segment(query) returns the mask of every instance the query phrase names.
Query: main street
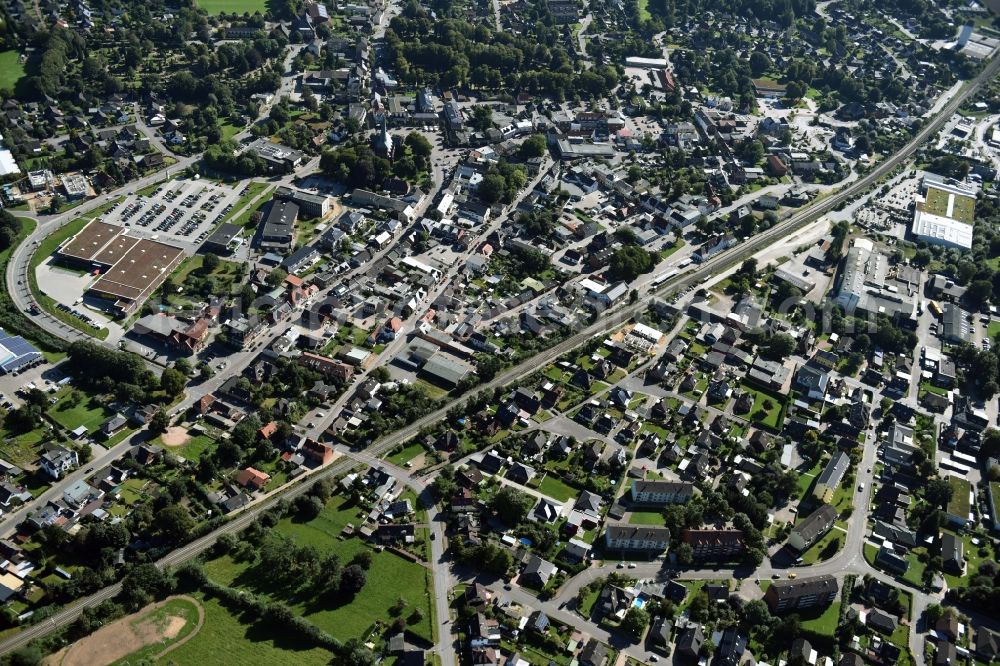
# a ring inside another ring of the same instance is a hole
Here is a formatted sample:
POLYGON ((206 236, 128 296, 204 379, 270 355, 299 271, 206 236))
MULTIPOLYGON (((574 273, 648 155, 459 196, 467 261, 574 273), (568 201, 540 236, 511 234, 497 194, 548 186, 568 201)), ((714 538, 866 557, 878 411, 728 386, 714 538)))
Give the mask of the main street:
MULTIPOLYGON (((972 80, 929 121, 905 147, 841 191, 815 203, 742 244, 718 255, 685 274, 669 280, 659 289, 645 288, 638 302, 606 313, 604 317, 566 340, 508 370, 466 395, 454 398, 438 410, 375 442, 365 451, 365 455, 377 458, 414 436, 422 428, 438 421, 450 410, 465 403, 469 396, 512 383, 526 376, 592 337, 608 332, 646 308, 650 297, 682 292, 725 270, 863 193, 894 169, 904 164, 983 83, 995 75, 1000 67, 1000 60, 995 56, 977 77, 972 80)), ((117 583, 71 605, 40 624, 29 627, 0 643, 0 655, 16 649, 31 640, 72 622, 84 607, 93 606, 117 594, 121 585, 117 583)), ((170 553, 158 562, 160 567, 175 566, 203 553, 220 535, 239 531, 278 500, 278 496, 271 496, 250 506, 220 528, 170 553)), ((24 275, 33 244, 66 222, 68 216, 60 216, 52 220, 40 221, 35 233, 15 251, 15 259, 8 268, 8 288, 17 305, 26 312, 28 304, 15 286, 18 275, 24 275)), ((812 568, 818 574, 833 568, 842 573, 849 566, 863 567, 858 557, 865 532, 853 522, 862 520, 863 511, 853 516, 843 556, 812 568)), ((281 498, 292 498, 303 493, 308 485, 302 481, 346 472, 352 464, 346 457, 316 474, 307 476, 281 494, 281 498)), ((66 331, 62 323, 46 321, 45 329, 65 340, 78 339, 78 331, 66 331)), ((158 176, 148 176, 139 183, 131 183, 128 188, 140 188, 157 180, 158 176)), ((915 591, 915 605, 926 602, 922 592, 915 591)), ((32 317, 38 323, 53 318, 39 314, 32 317)), ((74 215, 97 206, 96 202, 88 202, 89 208, 77 210, 74 215)), ((914 657, 922 662, 922 650, 916 650, 914 657)), ((435 556, 435 569, 445 566, 435 556)), ((554 609, 553 616, 562 619, 561 611, 554 609)))

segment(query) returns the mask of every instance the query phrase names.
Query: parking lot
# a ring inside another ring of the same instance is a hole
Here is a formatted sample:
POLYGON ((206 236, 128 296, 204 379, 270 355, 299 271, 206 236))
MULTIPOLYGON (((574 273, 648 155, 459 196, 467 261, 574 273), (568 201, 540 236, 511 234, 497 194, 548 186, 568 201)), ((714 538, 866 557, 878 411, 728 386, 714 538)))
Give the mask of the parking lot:
POLYGON ((132 194, 102 216, 105 222, 125 226, 131 235, 157 240, 193 251, 210 235, 212 230, 236 204, 242 191, 202 181, 176 180, 165 183, 147 196, 132 194))

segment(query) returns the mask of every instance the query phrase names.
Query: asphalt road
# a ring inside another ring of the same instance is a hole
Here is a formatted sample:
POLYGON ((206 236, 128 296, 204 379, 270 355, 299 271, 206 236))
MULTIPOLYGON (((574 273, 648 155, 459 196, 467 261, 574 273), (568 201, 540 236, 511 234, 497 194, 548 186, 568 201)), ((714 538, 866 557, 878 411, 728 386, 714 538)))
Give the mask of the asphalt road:
MULTIPOLYGON (((906 160, 941 127, 971 94, 1000 70, 1000 58, 995 56, 977 77, 972 80, 902 149, 840 192, 815 203, 784 221, 740 245, 705 262, 689 272, 667 282, 657 290, 653 290, 635 304, 606 313, 605 317, 568 339, 501 374, 470 395, 508 384, 524 377, 590 338, 614 329, 646 308, 648 297, 668 295, 694 286, 710 276, 744 259, 862 193, 906 160)), ((157 563, 160 567, 175 566, 196 556, 211 546, 220 535, 239 531, 245 527, 262 511, 272 506, 280 497, 293 498, 305 492, 309 485, 300 481, 347 472, 353 463, 342 458, 317 474, 301 477, 299 483, 279 495, 272 496, 248 507, 226 525, 170 553, 157 563)), ((83 609, 112 597, 121 589, 119 583, 83 599, 56 614, 41 624, 32 626, 0 643, 0 655, 12 651, 32 640, 73 621, 83 609)), ((365 453, 377 458, 413 436, 422 428, 443 418, 450 409, 465 403, 468 397, 459 397, 440 409, 377 441, 367 448, 365 453)), ((10 280, 12 271, 8 268, 8 287, 20 307, 10 280)), ((811 572, 820 574, 822 565, 816 565, 811 572)), ((23 244, 14 255, 23 252, 27 244, 23 244)), ((915 655, 922 663, 922 654, 915 655)))

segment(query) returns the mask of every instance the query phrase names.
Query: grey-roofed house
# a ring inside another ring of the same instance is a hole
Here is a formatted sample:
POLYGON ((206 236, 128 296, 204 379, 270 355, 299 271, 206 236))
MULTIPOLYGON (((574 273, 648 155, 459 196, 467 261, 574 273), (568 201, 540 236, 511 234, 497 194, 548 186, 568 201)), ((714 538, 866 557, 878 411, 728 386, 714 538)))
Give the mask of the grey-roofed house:
POLYGON ((670 532, 668 528, 625 524, 609 524, 605 530, 605 545, 610 550, 623 550, 657 552, 663 552, 669 544, 670 532))
POLYGON ((774 581, 765 594, 764 598, 773 613, 830 605, 837 596, 839 587, 836 579, 830 575, 817 576, 800 578, 796 580, 782 580, 774 581))
POLYGON ((519 578, 520 581, 538 589, 543 588, 559 569, 554 564, 532 554, 519 578))
POLYGON ((831 458, 817 479, 814 489, 814 496, 822 502, 831 503, 835 493, 843 479, 850 465, 850 460, 846 453, 838 451, 831 458))
POLYGON ((797 551, 802 552, 806 550, 815 543, 832 528, 838 515, 836 509, 828 504, 823 504, 793 528, 789 535, 788 544, 797 551))

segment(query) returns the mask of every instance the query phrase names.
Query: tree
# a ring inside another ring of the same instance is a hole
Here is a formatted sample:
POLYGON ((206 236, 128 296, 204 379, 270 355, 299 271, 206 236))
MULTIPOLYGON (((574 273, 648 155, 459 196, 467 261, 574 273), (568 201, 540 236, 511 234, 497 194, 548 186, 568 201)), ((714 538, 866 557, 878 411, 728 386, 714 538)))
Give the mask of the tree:
POLYGON ((648 252, 640 247, 626 246, 615 251, 609 262, 609 274, 612 279, 629 281, 630 282, 640 275, 652 271, 659 259, 658 255, 648 252))
POLYGON ((36 666, 41 663, 44 656, 38 646, 28 645, 13 652, 10 657, 10 662, 11 666, 36 666))
POLYGON ((345 643, 343 651, 341 655, 341 662, 346 666, 371 666, 375 663, 376 659, 375 655, 358 639, 351 639, 345 643))
POLYGON ((644 610, 636 606, 632 606, 627 612, 620 625, 622 630, 627 634, 636 640, 640 639, 645 628, 649 622, 649 614, 644 610))
POLYGON ((541 157, 546 154, 547 144, 544 135, 540 134, 533 134, 522 143, 518 151, 519 157, 524 160, 541 157))
POLYGON ((504 486, 494 495, 491 505, 493 509, 504 522, 509 525, 517 525, 523 521, 534 502, 530 496, 510 486, 504 486))
POLYGON ((171 504, 157 513, 157 520, 161 534, 167 539, 178 542, 190 535, 197 525, 186 508, 178 504, 171 504))
POLYGON ((754 76, 758 77, 764 74, 772 68, 773 64, 771 60, 767 54, 756 50, 751 53, 749 60, 750 68, 754 76))
POLYGON ((288 274, 284 269, 276 268, 268 274, 266 280, 269 286, 274 287, 280 286, 284 281, 288 274))
POLYGON ((158 409, 153 415, 150 420, 149 426, 152 433, 163 433, 169 427, 170 423, 169 417, 163 409, 158 409))
POLYGON ((773 336, 768 340, 764 355, 773 360, 783 360, 793 353, 796 347, 795 340, 789 335, 784 333, 780 333, 773 336))
POLYGON ((187 376, 176 368, 167 368, 162 371, 160 382, 160 388, 170 397, 178 396, 182 393, 187 382, 187 376))
POLYGON ((221 262, 220 257, 216 254, 209 252, 204 255, 202 267, 204 273, 212 273, 218 268, 221 262))
POLYGON ((367 581, 366 571, 359 565, 353 564, 344 568, 341 575, 340 586, 340 591, 345 594, 353 596, 363 589, 367 581))
POLYGON ((193 369, 191 364, 189 360, 185 358, 178 358, 174 364, 174 368, 179 372, 186 376, 190 376, 193 369))
POLYGON ((488 173, 481 181, 477 190, 477 194, 482 201, 487 204, 492 204, 501 200, 506 192, 506 182, 502 175, 498 173, 488 173))
POLYGON ((936 508, 945 508, 952 498, 953 492, 953 488, 948 481, 940 477, 936 477, 927 482, 924 492, 924 498, 930 505, 936 508))
POLYGON ((674 551, 677 557, 679 563, 686 566, 691 564, 693 561, 693 550, 689 543, 683 542, 682 541, 674 551))
POLYGON ((763 600, 755 599, 744 604, 743 609, 744 618, 750 627, 760 628, 769 626, 773 618, 767 605, 763 600))
POLYGON ((991 281, 982 279, 972 281, 966 291, 966 296, 972 304, 981 305, 989 302, 992 295, 993 286, 991 281))

